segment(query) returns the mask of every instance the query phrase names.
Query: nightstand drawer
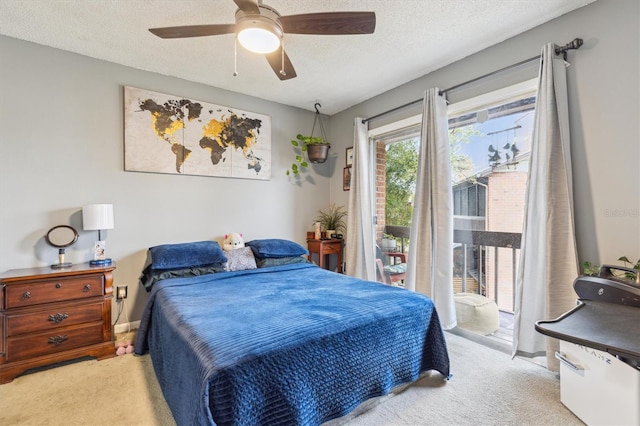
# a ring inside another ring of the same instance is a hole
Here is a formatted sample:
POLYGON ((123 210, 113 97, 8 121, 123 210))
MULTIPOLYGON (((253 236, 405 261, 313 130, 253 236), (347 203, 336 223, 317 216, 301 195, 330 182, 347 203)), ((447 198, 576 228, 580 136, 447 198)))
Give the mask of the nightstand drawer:
POLYGON ((32 312, 16 314, 8 314, 6 320, 8 337, 31 332, 35 332, 78 324, 98 321, 102 321, 102 311, 103 301, 99 301, 91 304, 75 305, 68 306, 61 305, 44 308, 36 312, 32 312))
POLYGON ((103 295, 103 279, 102 275, 94 275, 77 278, 63 278, 56 280, 51 280, 35 281, 28 283, 7 286, 6 291, 6 308, 8 309, 45 303, 99 296, 103 295))
POLYGON ((337 266, 336 270, 339 274, 343 272, 343 240, 339 239, 321 240, 307 239, 308 250, 309 254, 309 260, 313 262, 313 254, 319 258, 317 263, 319 267, 328 269, 330 266, 330 255, 336 255, 337 266))
POLYGON ((61 352, 71 349, 99 343, 103 341, 102 329, 103 324, 100 322, 77 326, 73 326, 60 328, 44 332, 15 337, 11 337, 7 339, 7 362, 11 362, 23 359, 28 359, 33 357, 61 352))
POLYGON ((326 244, 323 248, 323 253, 326 254, 336 254, 340 252, 341 247, 341 243, 332 243, 330 244, 326 244))

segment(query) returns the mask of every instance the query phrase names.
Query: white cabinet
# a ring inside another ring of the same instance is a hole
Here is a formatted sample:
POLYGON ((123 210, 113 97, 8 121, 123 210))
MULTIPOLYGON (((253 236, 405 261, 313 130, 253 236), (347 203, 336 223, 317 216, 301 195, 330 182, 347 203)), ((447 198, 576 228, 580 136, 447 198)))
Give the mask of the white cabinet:
POLYGON ((560 340, 560 355, 566 362, 561 359, 560 375, 561 395, 561 402, 577 416, 588 425, 616 425, 620 426, 635 425, 640 425, 640 370, 620 360, 608 353, 560 340))

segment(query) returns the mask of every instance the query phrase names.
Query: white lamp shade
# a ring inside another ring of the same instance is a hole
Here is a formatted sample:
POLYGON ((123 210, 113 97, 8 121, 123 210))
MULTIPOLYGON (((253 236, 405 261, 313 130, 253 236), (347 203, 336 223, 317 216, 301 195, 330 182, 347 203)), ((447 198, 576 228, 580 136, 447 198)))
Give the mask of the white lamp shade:
POLYGON ((100 230, 113 229, 114 225, 113 204, 95 204, 93 205, 83 206, 82 210, 83 214, 83 230, 100 230))

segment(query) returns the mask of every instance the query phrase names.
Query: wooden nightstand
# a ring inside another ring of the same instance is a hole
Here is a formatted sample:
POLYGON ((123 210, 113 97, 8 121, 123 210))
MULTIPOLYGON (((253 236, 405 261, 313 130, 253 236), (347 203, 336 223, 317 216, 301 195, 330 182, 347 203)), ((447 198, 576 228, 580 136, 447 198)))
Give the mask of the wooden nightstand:
POLYGON ((10 270, 0 275, 0 384, 11 382, 18 375, 29 369, 76 358, 89 356, 104 359, 115 355, 111 320, 112 274, 116 264, 92 268, 88 263, 75 265, 62 269, 53 269, 49 267, 18 269, 10 270))
POLYGON ((337 272, 342 274, 343 254, 343 239, 331 239, 323 240, 307 239, 309 255, 309 260, 313 261, 312 257, 315 253, 318 257, 318 266, 322 268, 328 269, 329 262, 325 263, 326 257, 332 254, 336 254, 337 258, 337 272))

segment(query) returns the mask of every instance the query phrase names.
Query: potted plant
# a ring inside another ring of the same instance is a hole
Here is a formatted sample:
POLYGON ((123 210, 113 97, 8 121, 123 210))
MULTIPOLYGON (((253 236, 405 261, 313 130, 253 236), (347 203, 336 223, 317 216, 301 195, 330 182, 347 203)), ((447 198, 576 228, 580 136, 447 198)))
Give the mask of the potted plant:
POLYGON ((286 173, 288 175, 292 174, 297 175, 309 166, 308 162, 305 160, 304 155, 306 153, 310 162, 315 163, 323 163, 326 161, 330 147, 330 143, 323 138, 318 136, 305 136, 298 134, 295 140, 291 140, 291 144, 292 144, 296 153, 295 161, 286 173))
POLYGON ((389 234, 383 234, 383 236, 381 242, 381 248, 386 251, 395 251, 397 246, 397 241, 395 237, 393 235, 389 234))
POLYGON ((591 276, 601 276, 601 271, 605 270, 612 274, 611 269, 625 272, 621 274, 617 273, 612 276, 624 280, 635 281, 635 283, 640 284, 640 259, 634 263, 625 256, 621 256, 618 260, 623 262, 625 266, 624 268, 620 268, 610 265, 595 265, 588 261, 583 261, 582 266, 584 275, 591 276))
POLYGON ((346 231, 345 217, 347 216, 347 212, 343 206, 337 206, 334 204, 330 204, 328 210, 319 210, 319 213, 315 221, 320 223, 326 234, 327 238, 331 238, 331 234, 339 233, 343 235, 346 231))

